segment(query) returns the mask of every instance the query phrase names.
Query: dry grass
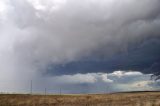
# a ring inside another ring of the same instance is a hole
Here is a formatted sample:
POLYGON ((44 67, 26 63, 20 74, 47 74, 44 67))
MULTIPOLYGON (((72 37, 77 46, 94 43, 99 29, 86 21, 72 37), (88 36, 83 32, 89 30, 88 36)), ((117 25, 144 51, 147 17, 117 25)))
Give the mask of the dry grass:
POLYGON ((103 94, 85 95, 49 95, 45 96, 41 95, 32 95, 14 94, 1 94, 0 97, 0 106, 160 106, 160 92, 136 92, 134 93, 123 93, 107 94, 103 94))

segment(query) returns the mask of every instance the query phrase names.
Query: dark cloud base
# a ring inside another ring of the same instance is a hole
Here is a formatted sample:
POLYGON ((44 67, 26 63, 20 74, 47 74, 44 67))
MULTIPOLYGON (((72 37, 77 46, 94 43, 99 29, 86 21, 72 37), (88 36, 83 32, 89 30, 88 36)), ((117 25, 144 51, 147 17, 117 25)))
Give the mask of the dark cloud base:
POLYGON ((150 73, 154 73, 159 72, 160 68, 160 39, 149 39, 145 41, 138 45, 135 45, 129 48, 128 51, 129 52, 123 52, 119 54, 117 54, 107 58, 99 59, 98 57, 93 59, 94 58, 83 59, 80 61, 75 61, 65 64, 55 65, 53 66, 51 65, 47 72, 49 74, 57 75, 68 74, 85 73, 98 72, 112 72, 116 70, 136 70, 146 74, 150 73))

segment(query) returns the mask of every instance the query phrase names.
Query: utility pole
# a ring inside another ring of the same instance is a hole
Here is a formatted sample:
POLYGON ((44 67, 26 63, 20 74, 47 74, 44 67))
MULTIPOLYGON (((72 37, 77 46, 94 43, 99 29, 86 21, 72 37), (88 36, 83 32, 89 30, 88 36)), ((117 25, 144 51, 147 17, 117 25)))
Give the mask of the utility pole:
POLYGON ((61 87, 60 89, 60 96, 61 94, 61 87))
POLYGON ((30 93, 32 96, 32 81, 31 79, 30 88, 30 93))
POLYGON ((46 95, 46 87, 45 89, 45 97, 46 95))
POLYGON ((106 93, 108 93, 108 87, 106 87, 106 93))

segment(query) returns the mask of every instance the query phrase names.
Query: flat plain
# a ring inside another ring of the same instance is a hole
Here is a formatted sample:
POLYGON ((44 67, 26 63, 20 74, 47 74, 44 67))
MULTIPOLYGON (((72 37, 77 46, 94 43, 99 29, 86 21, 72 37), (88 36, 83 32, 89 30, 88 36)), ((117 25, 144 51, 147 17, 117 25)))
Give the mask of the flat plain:
POLYGON ((121 93, 103 94, 96 94, 72 95, 38 95, 20 94, 0 94, 0 106, 160 106, 160 92, 124 92, 126 93, 121 93))

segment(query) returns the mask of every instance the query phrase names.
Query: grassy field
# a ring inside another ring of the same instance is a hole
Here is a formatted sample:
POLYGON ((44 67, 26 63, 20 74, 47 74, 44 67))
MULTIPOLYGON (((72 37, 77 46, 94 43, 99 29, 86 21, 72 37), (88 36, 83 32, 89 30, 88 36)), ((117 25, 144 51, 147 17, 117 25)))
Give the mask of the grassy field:
POLYGON ((0 106, 160 106, 160 92, 135 92, 129 93, 129 92, 127 93, 123 93, 105 94, 97 94, 79 95, 45 95, 47 96, 41 95, 35 95, 17 94, 1 94, 0 97, 0 106))

